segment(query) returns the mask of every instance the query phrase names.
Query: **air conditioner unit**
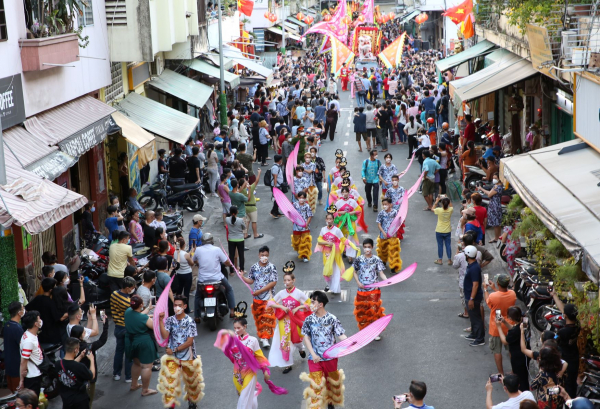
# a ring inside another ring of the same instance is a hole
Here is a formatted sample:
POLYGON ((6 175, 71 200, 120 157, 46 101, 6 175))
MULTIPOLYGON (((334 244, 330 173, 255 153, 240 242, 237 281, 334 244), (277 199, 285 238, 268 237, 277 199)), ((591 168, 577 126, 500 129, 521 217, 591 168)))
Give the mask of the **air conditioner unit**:
POLYGON ((154 76, 160 76, 164 70, 164 59, 159 56, 155 56, 155 61, 150 64, 151 66, 151 75, 154 76))

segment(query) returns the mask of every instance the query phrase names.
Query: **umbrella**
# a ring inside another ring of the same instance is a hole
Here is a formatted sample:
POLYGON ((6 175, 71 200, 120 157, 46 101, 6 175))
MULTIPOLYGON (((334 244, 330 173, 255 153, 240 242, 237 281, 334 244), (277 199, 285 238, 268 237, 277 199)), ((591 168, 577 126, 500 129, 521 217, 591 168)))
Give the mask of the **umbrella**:
POLYGON ((375 321, 362 330, 350 337, 336 344, 329 348, 323 353, 323 357, 327 359, 333 359, 348 355, 357 351, 371 342, 383 332, 393 317, 393 314, 389 314, 375 321))
POLYGON ((415 272, 417 267, 417 263, 413 263, 413 264, 394 276, 389 278, 386 280, 370 284, 365 285, 366 288, 374 288, 383 287, 395 284, 404 281, 410 277, 415 272))
POLYGON ((306 227, 306 222, 299 212, 294 208, 292 204, 282 191, 275 187, 273 189, 273 195, 279 207, 279 208, 288 219, 299 226, 306 227))

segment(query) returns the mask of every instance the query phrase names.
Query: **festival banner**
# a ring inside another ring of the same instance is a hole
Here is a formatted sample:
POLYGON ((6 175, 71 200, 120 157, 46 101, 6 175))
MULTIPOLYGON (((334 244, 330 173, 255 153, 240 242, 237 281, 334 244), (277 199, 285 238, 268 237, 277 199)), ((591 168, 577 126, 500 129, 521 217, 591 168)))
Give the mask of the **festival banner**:
POLYGON ((332 57, 331 68, 334 76, 338 76, 344 63, 348 65, 354 60, 355 54, 344 44, 334 37, 333 36, 331 41, 332 57))
POLYGON ((364 24, 374 24, 374 0, 365 0, 361 11, 360 12, 359 18, 356 19, 354 25, 357 26, 364 24), (363 19, 360 18, 362 15, 363 19))
POLYGON ((331 45, 331 41, 329 36, 325 36, 324 35, 323 40, 318 50, 318 54, 323 54, 328 52, 331 51, 332 46, 331 45))
POLYGON ((388 68, 395 68, 401 63, 403 50, 405 41, 407 36, 406 32, 405 32, 393 42, 381 52, 378 56, 384 63, 388 68))
POLYGON ((346 0, 341 0, 335 12, 332 16, 331 20, 327 21, 323 21, 316 24, 303 34, 302 38, 311 33, 316 33, 323 34, 327 36, 331 36, 337 39, 343 43, 347 42, 348 35, 347 10, 346 0))

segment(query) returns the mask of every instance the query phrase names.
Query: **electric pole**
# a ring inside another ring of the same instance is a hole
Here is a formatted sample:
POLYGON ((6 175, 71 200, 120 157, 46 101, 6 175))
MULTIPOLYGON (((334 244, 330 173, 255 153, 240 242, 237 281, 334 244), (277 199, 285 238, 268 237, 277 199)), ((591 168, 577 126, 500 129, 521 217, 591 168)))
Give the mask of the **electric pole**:
POLYGON ((222 32, 222 4, 221 0, 218 0, 218 23, 219 45, 220 86, 219 101, 220 125, 227 125, 227 106, 226 93, 224 71, 223 43, 222 32))

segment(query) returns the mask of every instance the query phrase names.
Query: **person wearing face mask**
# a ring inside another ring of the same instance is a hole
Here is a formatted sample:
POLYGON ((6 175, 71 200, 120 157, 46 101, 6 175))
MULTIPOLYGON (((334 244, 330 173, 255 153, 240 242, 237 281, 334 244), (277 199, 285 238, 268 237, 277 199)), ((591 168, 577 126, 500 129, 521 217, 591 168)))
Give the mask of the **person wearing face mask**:
POLYGON ((401 248, 400 246, 400 242, 397 236, 393 236, 389 234, 389 229, 398 212, 393 207, 392 200, 386 197, 382 201, 383 210, 378 213, 377 222, 380 233, 377 239, 377 255, 380 257, 384 264, 389 261, 391 271, 393 275, 402 268, 402 261, 400 257, 401 248))
MULTIPOLYGON (((96 307, 92 304, 91 304, 88 311, 88 319, 87 326, 84 330, 83 340, 87 341, 90 337, 94 337, 99 334, 98 325, 96 314, 96 307)), ((72 336, 71 333, 73 327, 80 324, 83 316, 83 312, 81 308, 78 304, 74 303, 68 308, 69 319, 69 323, 67 324, 66 331, 67 336, 72 336)))
POLYGON ((365 189, 368 207, 373 207, 374 212, 378 212, 379 188, 379 177, 378 172, 382 162, 378 158, 378 154, 377 150, 371 150, 369 158, 363 161, 361 173, 362 180, 365 185, 365 189))
POLYGON ((124 231, 120 231, 118 237, 118 242, 110 245, 109 250, 109 262, 107 270, 107 274, 110 280, 110 285, 111 291, 116 291, 122 287, 122 285, 125 269, 128 264, 135 267, 136 263, 132 253, 132 248, 129 244, 130 233, 124 231))
POLYGON ((98 369, 97 368, 97 351, 106 344, 108 336, 108 330, 109 324, 105 314, 102 318, 103 330, 100 338, 90 343, 86 335, 86 331, 87 329, 80 325, 73 326, 71 330, 70 336, 79 340, 79 351, 86 351, 91 355, 93 355, 93 360, 87 355, 80 353, 77 357, 84 355, 80 362, 90 370, 93 364, 94 370, 94 377, 89 382, 88 392, 89 398, 89 409, 92 409, 92 406, 95 394, 95 388, 97 380, 98 369))
MULTIPOLYGON (((357 320, 359 331, 378 319, 384 316, 385 309, 381 306, 381 292, 379 288, 368 288, 364 286, 376 283, 378 276, 383 280, 388 279, 384 273, 385 265, 378 256, 373 255, 373 240, 368 238, 363 241, 363 248, 364 254, 356 258, 353 263, 354 273, 354 278, 358 285, 358 289, 354 304, 354 315, 357 320)), ((375 340, 379 341, 381 337, 377 336, 375 340)))
POLYGON ((204 387, 201 357, 196 352, 194 337, 198 335, 195 321, 185 313, 187 307, 187 298, 182 295, 176 295, 174 302, 174 310, 175 314, 166 318, 164 311, 159 314, 160 331, 162 338, 168 340, 166 352, 161 359, 161 368, 158 380, 158 390, 163 396, 163 404, 167 407, 179 404, 178 400, 184 388, 188 402, 188 409, 197 409, 197 404, 204 396, 204 387))
POLYGON ((20 380, 19 368, 20 364, 20 342, 24 332, 23 328, 21 324, 21 320, 25 313, 25 309, 21 303, 17 301, 12 301, 7 308, 10 315, 10 320, 6 321, 3 330, 3 340, 4 364, 7 387, 11 392, 15 392, 19 386, 20 380))
POLYGON ((345 159, 341 164, 340 168, 339 169, 339 176, 336 177, 333 182, 331 191, 333 192, 337 189, 340 189, 342 186, 342 181, 346 178, 350 180, 350 184, 349 187, 356 188, 350 173, 346 168, 346 164, 345 159))
POLYGON ((392 155, 389 153, 384 156, 385 162, 379 169, 378 171, 379 181, 381 182, 382 192, 384 196, 387 190, 392 184, 392 176, 399 174, 398 170, 394 164, 392 164, 392 159, 393 159, 392 155))
POLYGON ((324 309, 329 300, 326 294, 320 291, 314 291, 310 298, 311 302, 310 307, 313 313, 306 318, 302 327, 303 342, 309 353, 308 362, 309 373, 303 372, 300 376, 301 380, 310 383, 303 395, 307 396, 306 403, 306 408, 322 408, 327 404, 327 409, 333 409, 335 405, 344 406, 344 385, 345 375, 343 370, 338 370, 338 358, 328 359, 323 356, 324 352, 336 343, 336 337, 340 342, 346 339, 345 331, 337 317, 324 309))
POLYGON ((343 156, 343 152, 340 148, 335 151, 335 166, 329 171, 328 180, 329 185, 331 185, 335 179, 339 177, 340 175, 340 170, 341 164, 342 162, 346 162, 346 160, 343 156))
POLYGON ((313 215, 310 205, 306 201, 306 192, 301 192, 297 194, 298 201, 293 203, 293 206, 302 217, 306 223, 305 227, 300 226, 293 222, 293 233, 291 237, 291 243, 294 251, 298 252, 298 257, 305 262, 309 262, 312 249, 312 237, 310 231, 310 225, 313 215))
MULTIPOLYGON (((362 211, 362 209, 355 200, 349 197, 350 190, 348 186, 343 186, 341 189, 341 196, 335 204, 337 211, 335 222, 337 226, 342 232, 347 239, 346 246, 346 255, 351 263, 357 253, 358 237, 357 233, 360 231, 367 231, 366 225, 358 223, 357 222, 360 218, 362 211)), ((347 181, 342 183, 349 183, 347 181)))
POLYGON ((294 144, 292 144, 293 137, 290 133, 286 133, 284 137, 281 147, 281 153, 284 159, 284 165, 287 164, 287 160, 294 148, 294 144))
POLYGON ((84 244, 87 248, 91 248, 94 234, 98 233, 93 223, 93 217, 92 213, 96 210, 94 206, 95 202, 91 201, 84 205, 84 210, 82 214, 82 225, 84 244))
POLYGON ((310 147, 311 162, 315 164, 315 169, 313 175, 314 182, 316 187, 318 191, 318 201, 319 205, 323 205, 322 198, 323 193, 322 190, 322 185, 324 174, 326 170, 325 162, 322 158, 318 156, 318 149, 315 147, 310 147))
POLYGON ((317 166, 316 162, 314 162, 312 156, 310 152, 306 152, 304 155, 303 172, 304 172, 303 176, 307 178, 309 182, 309 186, 306 192, 307 194, 307 199, 313 213, 316 211, 316 207, 318 196, 320 192, 315 185, 315 173, 317 166))
POLYGON ((20 341, 20 368, 19 366, 20 381, 17 389, 27 388, 35 392, 36 396, 40 395, 41 383, 43 375, 38 367, 43 362, 43 353, 38 338, 38 334, 44 324, 38 311, 30 310, 23 315, 21 321, 24 331, 20 341))
MULTIPOLYGON (((388 188, 385 194, 386 198, 390 199, 392 206, 395 211, 399 211, 400 206, 402 203, 405 193, 405 189, 399 185, 399 175, 392 175, 392 186, 388 188)), ((395 235, 401 240, 403 239, 404 228, 405 226, 404 221, 395 235)))
POLYGON ((345 250, 347 241, 342 232, 334 223, 335 215, 337 212, 337 208, 334 204, 327 209, 326 222, 326 226, 322 228, 319 234, 318 241, 315 252, 322 252, 323 256, 323 275, 326 281, 325 292, 331 291, 332 295, 335 296, 341 293, 341 288, 340 284, 342 275, 345 271, 344 263, 342 258, 342 254, 345 250))
POLYGON ((269 361, 271 366, 280 367, 284 367, 283 374, 287 374, 292 370, 293 360, 293 353, 297 350, 302 358, 307 357, 300 333, 302 325, 306 317, 312 313, 307 302, 308 298, 304 292, 299 290, 295 286, 295 277, 293 273, 295 266, 294 261, 288 261, 283 268, 285 289, 278 292, 274 298, 274 306, 277 319, 273 341, 273 347, 270 351, 269 356, 269 361))
POLYGON ((502 193, 504 189, 502 183, 499 179, 498 173, 495 173, 492 180, 493 186, 490 190, 486 190, 480 187, 481 192, 489 197, 487 224, 489 226, 494 228, 494 239, 489 241, 489 243, 495 243, 500 239, 502 227, 502 219, 503 215, 502 211, 501 200, 502 193))
MULTIPOLYGON (((110 300, 110 306, 112 318, 115 324, 114 333, 116 340, 115 354, 113 364, 113 380, 118 381, 121 379, 121 372, 123 368, 123 361, 125 350, 125 339, 126 335, 124 315, 125 311, 130 307, 130 296, 136 292, 136 280, 132 277, 125 277, 122 282, 123 288, 112 293, 110 300)), ((126 382, 131 382, 131 375, 132 361, 126 357, 125 362, 125 372, 126 382)))
POLYGON ((277 284, 278 278, 277 268, 273 264, 269 262, 269 255, 270 249, 266 246, 262 246, 259 250, 259 262, 253 265, 250 270, 248 277, 242 276, 243 281, 253 285, 253 296, 252 311, 257 329, 257 334, 261 341, 263 347, 270 348, 269 341, 273 336, 273 329, 275 325, 275 314, 273 308, 267 306, 268 302, 274 294, 274 288, 277 284))
POLYGON ((304 174, 304 168, 302 165, 298 165, 294 171, 295 177, 294 175, 293 184, 294 187, 293 191, 292 202, 295 203, 298 201, 298 194, 302 192, 306 194, 307 191, 310 185, 310 177, 304 174))
POLYGON ((90 399, 87 389, 88 385, 94 378, 96 374, 96 369, 95 365, 88 367, 81 362, 83 358, 87 358, 92 364, 95 364, 95 356, 86 350, 80 350, 80 340, 69 336, 64 343, 64 347, 66 351, 65 357, 55 365, 57 367, 61 398, 63 402, 63 409, 89 409, 90 405, 90 399))

